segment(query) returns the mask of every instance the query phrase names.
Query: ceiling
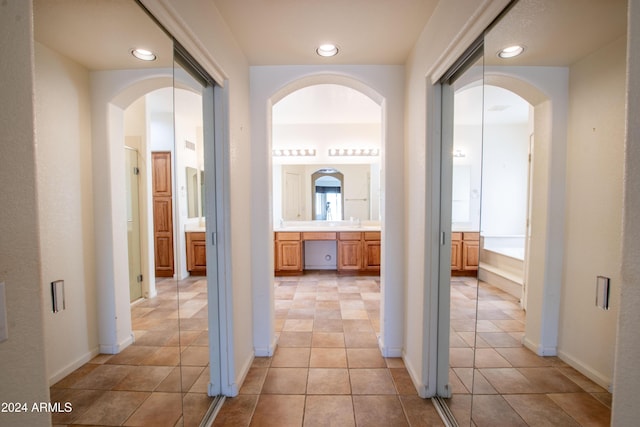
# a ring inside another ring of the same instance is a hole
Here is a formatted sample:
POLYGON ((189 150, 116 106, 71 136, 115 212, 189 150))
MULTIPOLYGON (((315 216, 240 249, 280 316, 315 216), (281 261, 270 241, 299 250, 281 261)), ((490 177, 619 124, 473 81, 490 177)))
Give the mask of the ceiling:
MULTIPOLYGON (((214 2, 252 65, 369 64, 404 64, 415 42, 437 5, 437 0, 200 0, 214 2), (332 58, 321 58, 315 52, 315 47, 324 42, 335 42, 340 48, 339 54, 332 58)), ((133 0, 34 0, 35 39, 93 70, 167 66, 172 64, 172 42, 141 9, 133 0), (129 54, 130 49, 141 46, 158 51, 158 60, 149 64, 137 60, 129 54)), ((492 52, 508 42, 521 43, 528 47, 524 55, 511 61, 511 65, 568 65, 596 47, 605 45, 624 33, 626 26, 626 0, 521 0, 486 38, 486 50, 492 52)), ((499 60, 492 54, 490 64, 499 60)))
POLYGON ((230 27, 251 65, 328 64, 404 64, 417 39, 437 5, 438 0, 222 0, 213 0, 216 6, 230 27), (322 43, 332 43, 339 46, 339 54, 332 58, 324 58, 317 55, 315 49, 322 43))
MULTIPOLYGON (((373 64, 404 64, 415 42, 437 5, 439 0, 192 0, 214 2, 252 65, 373 64), (315 52, 317 44, 334 41, 340 48, 340 53, 334 58, 321 58, 315 52)), ((35 39, 92 70, 101 70, 172 66, 172 44, 170 39, 133 0, 34 0, 35 39), (129 51, 135 47, 146 47, 158 53, 158 61, 144 62, 133 58, 129 51)), ((485 65, 569 65, 590 52, 624 35, 626 26, 626 0, 520 0, 509 12, 485 37, 485 65), (494 52, 512 42, 526 45, 525 54, 506 62, 497 58, 494 52)), ((301 113, 289 107, 289 119, 282 115, 282 122, 300 122, 301 113)), ((350 108, 341 108, 342 121, 362 121, 363 117, 349 117, 350 108)), ((496 99, 495 105, 506 105, 508 101, 496 99)), ((335 99, 324 100, 337 108, 335 99)), ((307 116, 321 116, 307 111, 307 116)), ((338 107, 348 107, 340 102, 338 107)), ((335 98, 335 93, 326 95, 335 98)))

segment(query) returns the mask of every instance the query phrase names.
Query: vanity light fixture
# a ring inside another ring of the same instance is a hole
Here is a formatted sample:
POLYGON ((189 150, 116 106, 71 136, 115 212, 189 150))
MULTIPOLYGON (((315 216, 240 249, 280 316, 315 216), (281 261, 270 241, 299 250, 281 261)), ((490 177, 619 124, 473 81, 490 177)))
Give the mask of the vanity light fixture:
POLYGON ((504 48, 497 53, 498 57, 505 59, 512 58, 517 56, 523 53, 525 48, 521 45, 515 45, 504 48))
POLYGON ((349 148, 340 149, 332 148, 328 150, 328 155, 332 157, 353 156, 377 156, 381 153, 379 149, 371 148, 355 148, 347 149, 349 148))
POLYGON ((138 59, 145 61, 153 61, 157 58, 155 54, 151 51, 146 49, 139 48, 135 48, 130 51, 132 55, 138 59))
POLYGON ((275 157, 312 157, 316 155, 316 149, 273 149, 271 154, 275 157))
POLYGON ((334 44, 322 44, 316 49, 316 53, 320 56, 325 57, 331 57, 337 55, 339 50, 337 46, 334 44))

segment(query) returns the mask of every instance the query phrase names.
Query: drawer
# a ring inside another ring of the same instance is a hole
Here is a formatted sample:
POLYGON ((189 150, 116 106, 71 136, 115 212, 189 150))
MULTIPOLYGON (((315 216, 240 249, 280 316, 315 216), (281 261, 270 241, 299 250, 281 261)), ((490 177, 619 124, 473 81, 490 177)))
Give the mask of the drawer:
POLYGON ((339 240, 352 240, 350 241, 357 240, 361 240, 362 234, 361 232, 340 232, 339 234, 338 232, 339 238, 339 240))
POLYGON ((454 241, 461 241, 462 239, 462 233, 460 232, 452 232, 451 236, 451 240, 454 241))
POLYGON ((302 235, 302 240, 336 240, 336 233, 334 232, 303 232, 302 235))
POLYGON ((301 239, 301 233, 299 232, 276 232, 275 235, 276 233, 275 239, 279 241, 300 241, 301 239))
POLYGON ((480 238, 479 232, 464 232, 463 235, 463 240, 468 241, 479 241, 479 236, 480 238))
POLYGON ((377 231, 372 231, 374 232, 364 232, 364 240, 367 241, 378 241, 382 238, 379 236, 382 234, 381 233, 377 231))

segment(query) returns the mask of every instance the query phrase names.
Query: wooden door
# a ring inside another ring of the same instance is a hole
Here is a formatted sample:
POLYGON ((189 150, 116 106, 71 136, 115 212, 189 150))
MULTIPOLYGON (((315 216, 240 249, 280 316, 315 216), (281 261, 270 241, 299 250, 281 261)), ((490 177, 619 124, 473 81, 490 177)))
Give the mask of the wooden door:
POLYGON ((283 220, 302 220, 302 207, 303 199, 302 192, 303 184, 302 186, 303 179, 302 175, 296 171, 290 171, 288 170, 284 172, 284 177, 283 220))
POLYGON ((154 152, 152 155, 152 186, 154 233, 155 259, 155 275, 158 277, 173 277, 174 273, 174 254, 173 231, 172 198, 171 157, 171 152, 154 152))

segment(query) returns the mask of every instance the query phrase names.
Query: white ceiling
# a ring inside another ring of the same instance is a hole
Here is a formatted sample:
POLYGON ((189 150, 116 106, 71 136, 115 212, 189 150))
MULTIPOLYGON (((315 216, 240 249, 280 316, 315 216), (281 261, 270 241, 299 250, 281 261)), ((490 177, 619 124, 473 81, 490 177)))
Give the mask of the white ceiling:
MULTIPOLYGON (((437 5, 438 0, 192 0, 195 8, 198 1, 214 1, 252 65, 367 64, 404 64, 412 47, 437 5), (335 58, 321 58, 314 52, 317 45, 324 42, 334 42, 340 46, 340 53, 335 58)), ((171 41, 152 21, 133 0, 34 0, 35 38, 92 70, 168 66, 172 63, 171 41), (130 48, 139 46, 148 47, 160 53, 158 61, 146 63, 134 59, 129 53, 130 48)), ((488 65, 498 61, 493 52, 508 43, 524 43, 527 47, 525 54, 509 63, 513 65, 567 65, 589 52, 624 34, 626 26, 626 0, 521 0, 499 25, 499 30, 492 30, 486 38, 488 65)))
MULTIPOLYGON (((403 64, 416 40, 437 5, 438 0, 213 0, 252 65, 369 64, 403 64), (315 47, 322 42, 334 42, 340 46, 340 54, 333 58, 322 58, 315 54, 315 47)), ((168 67, 172 65, 172 42, 133 0, 34 0, 35 39, 92 70, 150 67, 168 67), (132 47, 146 47, 158 52, 158 60, 149 64, 135 59, 128 53, 132 47)), ((603 46, 624 34, 626 26, 626 0, 520 0, 514 7, 485 37, 485 65, 568 65, 597 48, 603 46), (498 59, 494 52, 510 43, 522 43, 527 47, 524 55, 506 62, 498 59)), ((351 118, 345 104, 339 103, 342 121, 362 121, 361 112, 355 112, 351 118)), ((290 117, 282 121, 301 122, 303 113, 289 107, 290 117)), ((326 99, 322 102, 336 104, 335 100, 326 99)))
POLYGON ((419 35, 428 21, 439 0, 213 0, 216 6, 230 27, 251 65, 326 64, 404 64, 419 35), (334 58, 322 58, 315 53, 315 49, 324 42, 339 45, 340 53, 334 58))

